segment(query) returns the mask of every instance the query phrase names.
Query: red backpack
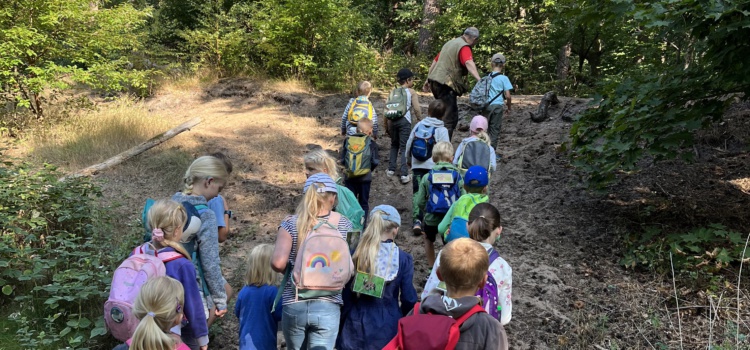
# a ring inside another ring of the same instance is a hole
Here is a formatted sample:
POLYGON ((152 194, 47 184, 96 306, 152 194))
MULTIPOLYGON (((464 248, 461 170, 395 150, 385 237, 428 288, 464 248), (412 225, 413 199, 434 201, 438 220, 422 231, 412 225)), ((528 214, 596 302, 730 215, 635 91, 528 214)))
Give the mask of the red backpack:
POLYGON ((399 320, 397 335, 382 350, 412 350, 416 349, 425 350, 451 350, 456 348, 460 335, 460 326, 468 319, 476 313, 486 312, 480 305, 476 305, 462 316, 457 319, 444 315, 428 314, 419 314, 420 303, 416 303, 413 315, 405 317, 399 320))

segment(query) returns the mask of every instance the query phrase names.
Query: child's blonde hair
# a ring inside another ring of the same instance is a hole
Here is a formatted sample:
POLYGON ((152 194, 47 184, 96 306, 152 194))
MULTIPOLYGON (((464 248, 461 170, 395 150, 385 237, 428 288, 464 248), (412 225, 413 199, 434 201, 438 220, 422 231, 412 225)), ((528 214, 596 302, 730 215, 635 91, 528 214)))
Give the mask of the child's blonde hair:
POLYGON ((183 206, 179 203, 170 199, 159 199, 152 205, 147 214, 148 227, 152 230, 152 242, 157 249, 163 248, 168 246, 173 248, 189 260, 190 256, 179 242, 175 238, 175 230, 183 228, 187 220, 187 214, 183 206), (162 232, 158 235, 154 234, 157 230, 162 232))
POLYGON ((439 142, 433 147, 432 158, 435 163, 440 162, 451 162, 454 155, 454 148, 450 142, 443 141, 439 142))
POLYGON ((400 226, 395 222, 383 219, 383 215, 387 215, 382 211, 376 209, 369 218, 367 227, 361 237, 358 245, 352 257, 355 267, 360 271, 367 273, 371 276, 375 273, 376 261, 382 238, 382 234, 400 226))
POLYGON ((271 267, 271 260, 275 246, 268 244, 262 244, 253 248, 247 258, 247 270, 245 276, 245 284, 260 287, 264 285, 274 285, 276 282, 276 274, 271 267))
POLYGON ((133 306, 133 313, 140 321, 131 339, 130 350, 173 350, 176 344, 172 337, 168 334, 170 329, 174 326, 184 306, 184 288, 180 282, 170 277, 164 276, 148 280, 141 288, 133 306))
POLYGON ((468 230, 470 238, 481 243, 491 236, 492 232, 500 226, 500 214, 498 209, 490 203, 478 203, 471 211, 468 218, 468 230))
POLYGON ((210 155, 221 160, 225 167, 229 176, 231 174, 233 170, 233 163, 232 163, 230 158, 225 154, 221 152, 217 152, 210 155))
POLYGON ((362 118, 364 119, 359 120, 357 126, 357 132, 362 134, 371 135, 373 130, 373 122, 371 119, 367 118, 362 118))
POLYGON ((304 194, 302 201, 298 205, 294 214, 297 215, 296 226, 298 234, 297 245, 298 250, 301 244, 305 239, 308 232, 311 231, 314 226, 318 221, 318 213, 326 201, 330 200, 331 197, 336 196, 336 194, 331 192, 318 192, 316 187, 324 187, 325 185, 321 183, 315 183, 311 185, 304 194))
POLYGON ((360 96, 369 96, 372 90, 372 86, 370 82, 368 81, 362 81, 358 83, 357 88, 357 95, 360 96))
POLYGON ((488 144, 490 144, 490 140, 491 140, 489 136, 485 130, 480 130, 482 131, 472 132, 470 133, 475 136, 482 141, 488 144))
POLYGON ((440 254, 440 262, 438 270, 442 279, 450 291, 464 291, 478 288, 479 284, 486 275, 489 265, 489 260, 487 252, 481 244, 469 238, 459 238, 448 243, 443 249, 440 254))
POLYGON ((228 177, 227 169, 223 161, 213 156, 202 156, 193 161, 193 162, 187 170, 183 178, 185 186, 184 194, 191 194, 195 183, 202 179, 212 178, 216 181, 225 182, 228 177))
POLYGON ((303 159, 306 169, 310 175, 319 172, 324 172, 330 176, 335 181, 340 178, 338 171, 336 160, 332 157, 324 150, 321 148, 312 151, 306 154, 303 159))

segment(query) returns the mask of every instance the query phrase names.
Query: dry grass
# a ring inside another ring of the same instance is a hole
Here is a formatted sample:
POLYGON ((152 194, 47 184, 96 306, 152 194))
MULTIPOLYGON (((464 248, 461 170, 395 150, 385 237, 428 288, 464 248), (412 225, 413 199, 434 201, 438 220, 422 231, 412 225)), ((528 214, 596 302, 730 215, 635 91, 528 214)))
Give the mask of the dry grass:
POLYGON ((204 69, 197 72, 193 73, 169 77, 165 78, 159 85, 156 95, 166 95, 181 96, 192 93, 196 91, 216 83, 219 81, 219 74, 216 72, 209 69, 204 69))
POLYGON ((83 167, 100 162, 134 146, 170 128, 172 123, 162 116, 149 113, 142 103, 134 101, 128 98, 123 98, 105 105, 97 110, 73 116, 59 124, 33 133, 29 141, 30 155, 37 160, 54 164, 71 169, 83 167))

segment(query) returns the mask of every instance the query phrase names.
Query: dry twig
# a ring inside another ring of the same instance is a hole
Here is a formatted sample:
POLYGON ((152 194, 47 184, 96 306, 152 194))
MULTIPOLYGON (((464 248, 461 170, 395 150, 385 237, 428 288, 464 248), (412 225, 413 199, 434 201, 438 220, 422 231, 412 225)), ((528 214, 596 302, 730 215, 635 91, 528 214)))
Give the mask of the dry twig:
POLYGON ((670 250, 670 262, 672 274, 674 293, 675 291, 675 297, 676 307, 678 318, 678 326, 680 345, 680 349, 683 349, 683 343, 681 327, 681 317, 680 312, 679 301, 677 293, 676 283, 673 263, 672 254, 670 250))
POLYGON ((739 337, 741 320, 740 317, 740 289, 742 270, 743 264, 745 259, 745 255, 748 244, 748 241, 750 241, 750 234, 748 234, 744 248, 742 254, 740 258, 740 266, 738 275, 737 292, 737 323, 736 340, 736 344, 739 349, 739 337))

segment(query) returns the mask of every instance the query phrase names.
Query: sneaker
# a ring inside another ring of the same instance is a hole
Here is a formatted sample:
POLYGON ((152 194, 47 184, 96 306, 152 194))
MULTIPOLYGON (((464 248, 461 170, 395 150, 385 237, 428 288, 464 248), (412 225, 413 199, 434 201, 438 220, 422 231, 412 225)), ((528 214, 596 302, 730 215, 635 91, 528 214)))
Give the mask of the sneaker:
POLYGON ((395 171, 389 170, 387 170, 386 173, 387 176, 390 177, 394 175, 395 173, 395 171))
POLYGON ((422 234, 422 232, 421 221, 415 219, 413 227, 413 232, 415 236, 418 236, 422 234))
POLYGON ((410 182, 412 178, 411 174, 408 175, 399 177, 402 184, 406 184, 410 182))

